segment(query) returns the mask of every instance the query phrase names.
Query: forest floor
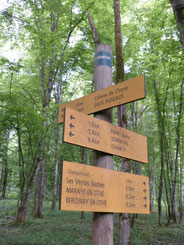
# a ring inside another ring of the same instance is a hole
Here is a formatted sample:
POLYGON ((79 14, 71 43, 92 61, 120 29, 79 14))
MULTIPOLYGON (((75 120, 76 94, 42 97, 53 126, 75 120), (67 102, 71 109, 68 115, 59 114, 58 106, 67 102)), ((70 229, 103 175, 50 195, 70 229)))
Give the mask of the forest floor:
MULTIPOLYGON (((81 212, 74 212, 54 211, 50 210, 51 202, 45 202, 44 209, 44 219, 33 219, 30 214, 28 216, 26 225, 17 227, 12 225, 13 218, 16 214, 16 200, 0 200, 0 245, 47 245, 86 245, 91 244, 92 236, 92 213, 85 212, 85 218, 81 220, 81 212)), ((163 245, 184 245, 184 224, 180 225, 171 224, 169 227, 164 224, 164 216, 163 219, 163 225, 161 228, 157 223, 157 213, 155 212, 149 215, 140 215, 136 221, 134 226, 131 230, 132 245, 154 245, 158 244, 163 245)), ((114 245, 119 245, 119 221, 118 214, 115 214, 114 219, 114 245)), ((31 211, 31 205, 30 207, 30 213, 31 211)))

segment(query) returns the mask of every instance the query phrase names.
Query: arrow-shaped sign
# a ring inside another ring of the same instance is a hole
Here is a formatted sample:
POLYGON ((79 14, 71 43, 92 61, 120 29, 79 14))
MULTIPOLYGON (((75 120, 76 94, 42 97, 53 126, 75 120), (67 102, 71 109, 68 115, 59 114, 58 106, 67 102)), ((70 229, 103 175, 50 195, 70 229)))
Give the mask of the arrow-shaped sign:
MULTIPOLYGON (((149 189, 148 187, 146 195, 141 191, 147 188, 142 188, 144 180, 148 185, 148 177, 126 173, 121 171, 117 171, 84 164, 80 164, 72 162, 63 161, 62 168, 62 183, 60 203, 60 210, 77 211, 102 212, 123 213, 137 213, 148 214, 150 213, 149 194, 149 189), (79 190, 79 183, 84 183, 91 184, 89 192, 84 189, 80 189, 80 195, 77 196, 75 190, 79 190), (77 181, 69 181, 71 178, 71 173, 82 173, 77 175, 77 181), (96 182, 99 186, 103 187, 103 191, 97 191, 96 182), (89 198, 89 194, 92 195, 93 202, 90 203, 89 198), (98 193, 102 195, 100 197, 94 193, 98 193), (147 195, 147 200, 142 199, 147 195), (99 205, 99 203, 103 204, 105 205, 99 205)), ((77 132, 76 132, 74 137, 78 137, 77 132)), ((74 115, 77 121, 79 117, 74 115)), ((68 135, 70 131, 69 130, 66 136, 71 137, 68 135)), ((75 124, 75 131, 77 127, 75 124)))
POLYGON ((69 125, 71 129, 75 127, 71 122, 70 125, 69 125))
POLYGON ((100 111, 108 109, 124 104, 141 99, 145 98, 146 96, 146 92, 145 79, 144 74, 140 76, 136 77, 109 87, 97 91, 85 96, 61 105, 59 109, 59 114, 58 123, 62 123, 64 119, 64 108, 68 107, 75 110, 83 112, 85 114, 91 114, 100 111))
POLYGON ((70 131, 69 133, 70 137, 74 136, 74 134, 70 131))
MULTIPOLYGON (((130 131, 99 119, 86 115, 83 113, 74 110, 70 108, 66 108, 65 111, 63 140, 65 142, 77 145, 99 151, 131 159, 138 161, 148 163, 147 150, 147 138, 144 136, 130 131), (76 135, 73 137, 70 136, 70 131, 76 135), (74 125, 74 128, 71 126, 74 125)), ((141 185, 143 189, 147 189, 147 181, 142 180, 141 185), (142 185, 145 181, 146 185, 142 185)))
POLYGON ((71 120, 75 119, 75 118, 71 113, 70 118, 71 120))

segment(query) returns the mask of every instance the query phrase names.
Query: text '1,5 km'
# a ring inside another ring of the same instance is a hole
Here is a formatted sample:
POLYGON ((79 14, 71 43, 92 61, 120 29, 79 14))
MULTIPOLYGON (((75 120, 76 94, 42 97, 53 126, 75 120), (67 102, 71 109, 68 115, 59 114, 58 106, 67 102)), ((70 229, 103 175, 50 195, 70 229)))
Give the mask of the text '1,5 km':
POLYGON ((63 161, 62 175, 60 209, 63 210, 84 211, 101 212, 134 213, 150 214, 149 201, 149 196, 148 177, 106 169, 87 165, 63 161))
POLYGON ((69 108, 65 108, 63 140, 65 142, 81 146, 103 152, 138 161, 148 163, 147 148, 147 137, 133 132, 112 124, 84 114, 69 108))
POLYGON ((64 118, 64 108, 67 107, 74 109, 81 112, 85 114, 91 114, 100 111, 115 107, 119 105, 125 104, 134 101, 145 98, 146 96, 145 81, 145 77, 146 76, 142 75, 128 80, 109 87, 100 90, 80 98, 73 101, 68 102, 64 104, 59 106, 59 112, 58 123, 62 123, 64 118))

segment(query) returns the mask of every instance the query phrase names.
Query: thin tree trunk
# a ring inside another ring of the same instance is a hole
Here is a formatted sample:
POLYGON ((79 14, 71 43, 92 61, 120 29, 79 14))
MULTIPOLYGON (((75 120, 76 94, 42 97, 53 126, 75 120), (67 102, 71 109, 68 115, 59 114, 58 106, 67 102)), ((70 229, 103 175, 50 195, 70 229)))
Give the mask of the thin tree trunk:
POLYGON ((0 164, 0 194, 2 190, 1 184, 2 186, 2 182, 3 170, 3 164, 4 163, 0 164))
POLYGON ((174 159, 173 159, 171 150, 168 149, 172 149, 172 143, 173 145, 171 138, 173 137, 170 132, 172 131, 169 129, 168 128, 169 134, 169 139, 168 141, 166 137, 165 140, 165 151, 166 165, 166 169, 164 173, 165 191, 166 194, 167 208, 166 216, 168 221, 171 213, 171 205, 172 187, 172 183, 173 167, 173 163, 174 159))
POLYGON ((54 181, 53 194, 52 205, 51 209, 54 210, 56 209, 56 204, 57 194, 58 180, 57 182, 58 178, 58 171, 59 155, 59 146, 60 130, 60 126, 58 123, 56 127, 55 138, 55 160, 54 177, 54 181))
MULTIPOLYGON (((42 218, 43 216, 42 212, 43 206, 43 201, 45 189, 46 179, 45 171, 46 169, 46 158, 44 157, 44 153, 46 153, 46 140, 47 124, 47 120, 48 116, 47 109, 50 107, 51 95, 53 88, 55 77, 54 66, 55 52, 53 47, 50 60, 48 60, 49 64, 48 76, 48 80, 46 80, 45 72, 46 62, 44 55, 42 56, 41 63, 41 83, 42 101, 43 115, 45 118, 45 122, 44 120, 43 125, 44 135, 42 136, 41 145, 41 150, 40 154, 41 164, 39 172, 39 178, 37 178, 37 182, 35 195, 33 211, 32 210, 33 217, 42 218)), ((58 21, 57 17, 56 12, 52 12, 51 15, 51 20, 50 27, 51 33, 55 33, 57 29, 58 25, 58 21)), ((44 51, 45 44, 42 41, 41 43, 44 51)))
POLYGON ((8 162, 6 158, 4 161, 4 169, 3 173, 4 173, 2 185, 2 193, 1 198, 3 198, 3 200, 6 196, 6 192, 8 180, 8 162))
POLYGON ((178 209, 179 213, 179 224, 182 224, 184 211, 184 205, 183 207, 184 199, 184 184, 183 186, 184 176, 183 178, 184 174, 184 150, 183 148, 181 155, 182 153, 181 162, 181 168, 180 179, 179 194, 179 205, 178 209))
POLYGON ((22 149, 22 144, 21 131, 19 127, 19 125, 17 129, 18 143, 19 163, 19 175, 20 191, 20 197, 22 201, 23 199, 23 193, 25 182, 24 166, 24 161, 22 149))
POLYGON ((159 186, 158 203, 158 223, 161 227, 162 223, 161 221, 162 215, 162 198, 163 190, 164 172, 164 148, 165 130, 165 123, 164 125, 165 119, 165 107, 167 99, 168 92, 169 86, 169 82, 166 89, 165 94, 164 102, 162 110, 161 111, 160 105, 161 105, 160 101, 160 97, 158 91, 157 85, 155 79, 153 82, 154 91, 156 100, 157 110, 157 115, 159 134, 160 148, 161 156, 161 160, 160 158, 161 165, 159 182, 159 186))
POLYGON ((171 204, 170 206, 171 198, 170 200, 171 195, 169 195, 168 186, 167 179, 166 178, 166 174, 164 171, 164 176, 165 190, 167 204, 166 217, 169 218, 171 213, 171 204))
POLYGON ((178 166, 179 149, 180 145, 180 128, 182 115, 183 101, 183 90, 184 78, 180 86, 181 87, 180 98, 179 110, 177 114, 178 116, 176 131, 176 152, 174 166, 174 176, 172 188, 171 205, 171 213, 168 224, 172 219, 175 222, 173 223, 177 223, 176 210, 176 186, 177 182, 178 166))
MULTIPOLYGON (((83 164, 87 164, 87 149, 82 147, 81 150, 81 156, 82 162, 83 164)), ((81 211, 81 219, 84 219, 85 218, 84 211, 81 211)))
POLYGON ((160 110, 158 109, 159 103, 158 97, 156 95, 157 101, 157 107, 158 111, 157 111, 159 132, 160 145, 161 157, 161 167, 160 171, 159 186, 158 203, 158 223, 161 227, 162 210, 162 202, 161 204, 162 198, 163 187, 164 167, 164 150, 163 143, 164 145, 163 138, 163 128, 162 130, 163 125, 161 121, 163 120, 161 116, 160 110))
MULTIPOLYGON (((131 119, 132 127, 134 132, 137 132, 138 119, 137 114, 136 106, 136 102, 132 102, 131 105, 132 105, 131 110, 131 119)), ((135 174, 140 175, 142 175, 142 168, 141 163, 134 161, 135 163, 135 174)), ((132 214, 130 220, 131 218, 131 229, 134 226, 135 222, 135 221, 138 217, 138 214, 132 214)))
POLYGON ((2 189, 2 196, 0 197, 4 198, 6 197, 6 193, 8 181, 8 160, 7 158, 8 154, 8 150, 9 140, 10 132, 8 132, 6 138, 6 140, 3 154, 2 158, 3 162, 3 174, 2 189))
POLYGON ((154 211, 153 210, 154 203, 155 189, 154 191, 155 187, 155 165, 154 168, 151 174, 150 183, 150 212, 154 211))
MULTIPOLYGON (((43 157, 45 150, 45 135, 43 135, 42 138, 41 145, 40 143, 41 147, 39 154, 39 160, 40 166, 37 178, 36 188, 34 200, 34 206, 32 212, 33 217, 36 218, 43 218, 42 209, 43 211, 43 202, 45 187, 45 181, 46 183, 45 176, 45 158, 43 157)), ((46 128, 47 124, 45 120, 43 123, 43 127, 46 133, 46 128)))
MULTIPOLYGON (((54 178, 53 195, 52 204, 51 209, 54 210, 56 209, 57 191, 58 189, 58 173, 59 155, 59 146, 60 130, 60 126, 57 122, 57 118, 55 118, 56 124, 57 124, 55 130, 55 161, 54 174, 54 178)), ((61 83, 60 81, 57 85, 57 91, 55 95, 55 101, 56 105, 59 105, 61 102, 61 83)), ((58 116, 58 113, 56 113, 54 114, 58 116)), ((61 80, 62 82, 62 77, 61 80)))

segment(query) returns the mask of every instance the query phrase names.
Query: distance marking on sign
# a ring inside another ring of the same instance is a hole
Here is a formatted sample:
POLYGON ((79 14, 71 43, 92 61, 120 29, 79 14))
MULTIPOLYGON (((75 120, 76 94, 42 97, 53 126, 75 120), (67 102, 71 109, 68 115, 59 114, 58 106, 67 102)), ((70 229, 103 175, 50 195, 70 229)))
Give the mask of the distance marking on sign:
POLYGON ((148 214, 150 213, 149 202, 149 192, 148 177, 106 169, 87 165, 64 161, 63 163, 62 176, 60 206, 60 210, 81 211, 104 212, 131 213, 137 213, 148 214), (142 190, 146 187, 146 195, 142 190), (143 185, 143 182, 146 182, 146 185, 143 185))
POLYGON ((65 112, 65 117, 63 131, 63 141, 69 143, 81 146, 103 152, 138 161, 148 163, 147 148, 147 137, 141 135, 120 127, 96 118, 86 115, 82 113, 66 107, 65 112), (71 129, 70 125, 72 121, 74 127, 71 129), (71 114, 75 119, 71 120, 71 114))

